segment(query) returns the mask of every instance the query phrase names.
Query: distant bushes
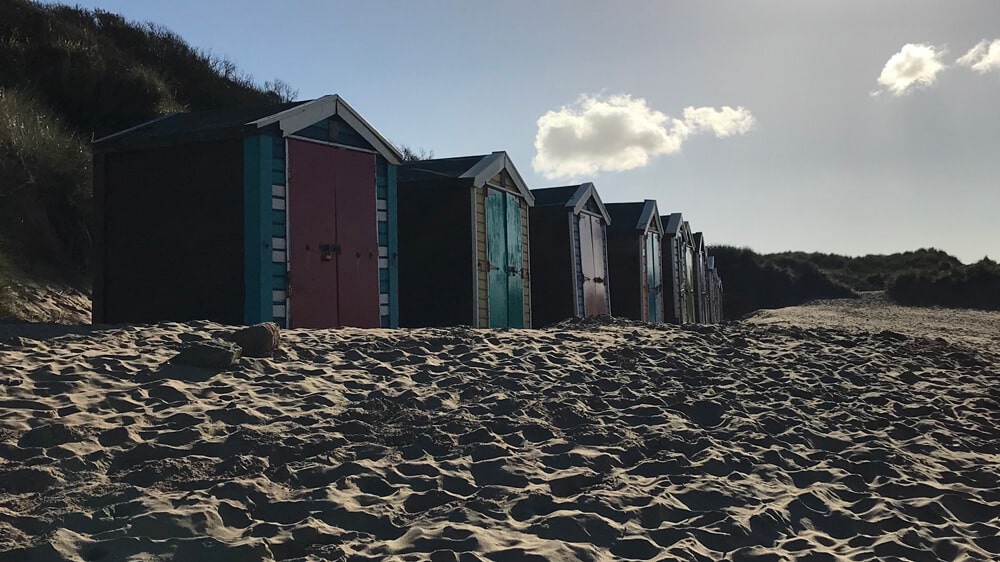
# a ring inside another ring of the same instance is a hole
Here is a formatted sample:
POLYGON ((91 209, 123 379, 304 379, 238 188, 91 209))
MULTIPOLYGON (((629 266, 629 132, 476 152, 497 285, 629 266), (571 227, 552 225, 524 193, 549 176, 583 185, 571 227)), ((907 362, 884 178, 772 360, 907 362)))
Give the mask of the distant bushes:
POLYGON ((986 310, 1000 310, 1000 265, 987 258, 974 264, 950 269, 934 274, 923 272, 908 272, 898 275, 887 288, 887 295, 893 300, 901 304, 920 306, 940 306, 954 308, 972 308, 986 310))
POLYGON ((713 256, 724 286, 723 308, 726 319, 737 319, 753 311, 764 308, 776 308, 800 304, 816 299, 857 297, 856 293, 848 287, 833 280, 811 262, 782 255, 760 255, 748 248, 739 248, 731 246, 713 246, 707 251, 713 256))
POLYGON ((930 248, 885 255, 874 254, 857 257, 851 257, 833 254, 796 252, 786 252, 768 255, 767 257, 785 261, 798 261, 812 264, 825 273, 832 279, 857 291, 868 291, 885 290, 898 275, 909 272, 920 272, 934 275, 963 267, 962 263, 956 258, 940 250, 930 248))

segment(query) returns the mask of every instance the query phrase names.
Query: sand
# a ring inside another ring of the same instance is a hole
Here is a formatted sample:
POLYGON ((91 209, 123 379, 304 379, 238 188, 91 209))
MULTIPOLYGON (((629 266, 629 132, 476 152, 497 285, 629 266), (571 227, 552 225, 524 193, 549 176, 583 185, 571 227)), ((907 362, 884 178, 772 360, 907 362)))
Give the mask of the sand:
POLYGON ((0 329, 0 428, 0 561, 513 560, 986 560, 1000 559, 1000 314, 898 308, 870 296, 860 301, 831 302, 762 313, 745 322, 699 327, 652 326, 618 321, 570 322, 548 330, 496 331, 465 329, 284 331, 284 347, 272 359, 246 359, 222 372, 165 364, 180 347, 231 331, 231 327, 202 323, 15 333, 31 326, 0 329))

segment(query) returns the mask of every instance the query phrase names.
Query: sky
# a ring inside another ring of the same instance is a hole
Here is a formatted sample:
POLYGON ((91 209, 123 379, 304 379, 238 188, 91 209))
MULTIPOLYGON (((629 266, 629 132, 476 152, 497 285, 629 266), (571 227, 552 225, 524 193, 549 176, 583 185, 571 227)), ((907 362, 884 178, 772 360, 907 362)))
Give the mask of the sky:
POLYGON ((279 77, 297 89, 301 100, 338 92, 389 140, 445 158, 506 150, 531 189, 593 181, 605 202, 656 200, 661 214, 680 212, 709 244, 745 245, 762 252, 797 250, 859 255, 937 247, 969 263, 985 256, 1000 259, 1000 40, 1000 2, 896 0, 668 1, 513 0, 333 1, 82 0, 74 3, 168 26, 194 46, 228 57, 261 82, 279 77))

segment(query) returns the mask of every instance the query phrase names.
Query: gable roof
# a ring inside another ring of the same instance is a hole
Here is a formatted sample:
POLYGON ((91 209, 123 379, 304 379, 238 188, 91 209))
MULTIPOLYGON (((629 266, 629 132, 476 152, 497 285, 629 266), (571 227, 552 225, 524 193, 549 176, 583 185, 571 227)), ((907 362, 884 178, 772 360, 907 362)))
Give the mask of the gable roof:
POLYGON ((657 210, 656 201, 647 199, 642 202, 610 203, 605 206, 611 218, 611 230, 619 232, 637 231, 646 232, 654 222, 661 233, 663 231, 662 224, 657 210))
POLYGON ((661 221, 663 222, 665 230, 664 234, 668 236, 677 236, 681 229, 682 224, 684 223, 683 218, 681 213, 671 213, 673 214, 661 216, 661 221))
POLYGON ((313 124, 335 115, 340 117, 380 154, 395 165, 402 162, 402 154, 338 95, 326 95, 315 100, 192 112, 172 113, 94 141, 94 145, 116 145, 125 141, 132 145, 155 140, 183 139, 196 140, 223 138, 257 130, 276 123, 284 136, 289 136, 313 124))
POLYGON ((560 206, 570 208, 574 214, 579 214, 586 206, 589 201, 594 201, 606 224, 611 224, 611 218, 593 183, 587 182, 582 184, 558 187, 534 189, 530 191, 535 198, 535 206, 560 206))
POLYGON ((704 238, 702 232, 697 232, 693 234, 694 245, 696 249, 700 251, 704 251, 704 238))
POLYGON ((529 207, 535 204, 534 197, 505 151, 497 151, 487 155, 483 155, 424 160, 404 163, 400 168, 398 178, 399 182, 410 181, 431 181, 437 178, 445 178, 457 180, 476 187, 481 187, 504 170, 509 174, 519 192, 528 202, 529 207))

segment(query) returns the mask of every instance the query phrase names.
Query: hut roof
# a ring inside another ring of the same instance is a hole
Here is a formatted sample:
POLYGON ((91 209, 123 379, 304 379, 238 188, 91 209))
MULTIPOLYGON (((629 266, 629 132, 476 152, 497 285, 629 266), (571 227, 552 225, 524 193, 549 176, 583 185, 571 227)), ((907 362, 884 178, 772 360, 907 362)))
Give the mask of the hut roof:
POLYGON ((528 201, 529 206, 534 206, 534 197, 505 151, 497 151, 487 155, 481 155, 435 159, 407 162, 400 167, 398 178, 399 182, 412 182, 431 181, 444 178, 458 180, 462 183, 480 187, 484 186, 502 171, 507 171, 521 195, 528 201))
POLYGON ((676 236, 680 233, 681 227, 684 221, 681 213, 673 213, 669 215, 661 216, 661 221, 663 222, 665 230, 665 235, 670 236, 676 236))
POLYGON ((656 229, 661 232, 663 231, 662 224, 656 208, 656 202, 648 199, 642 202, 612 203, 605 205, 611 219, 611 230, 619 232, 639 231, 645 232, 655 225, 656 229))
POLYGON ((704 251, 704 238, 702 232, 697 232, 693 234, 693 238, 695 249, 700 251, 704 251))
POLYGON ((605 224, 611 224, 611 218, 593 183, 589 182, 581 184, 568 186, 534 189, 530 191, 535 198, 535 206, 558 206, 571 208, 574 214, 577 214, 586 207, 588 202, 592 200, 603 217, 605 224))
POLYGON ((218 139, 233 136, 277 124, 285 137, 289 136, 311 125, 334 115, 339 116, 361 135, 373 148, 392 163, 397 164, 403 160, 400 152, 338 95, 327 95, 314 100, 254 106, 169 114, 94 141, 95 148, 100 150, 123 146, 136 146, 169 141, 218 139))

